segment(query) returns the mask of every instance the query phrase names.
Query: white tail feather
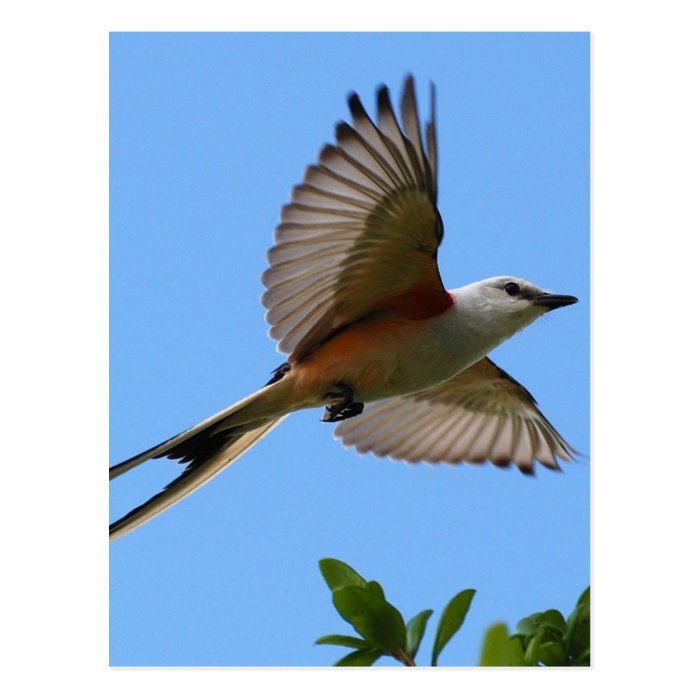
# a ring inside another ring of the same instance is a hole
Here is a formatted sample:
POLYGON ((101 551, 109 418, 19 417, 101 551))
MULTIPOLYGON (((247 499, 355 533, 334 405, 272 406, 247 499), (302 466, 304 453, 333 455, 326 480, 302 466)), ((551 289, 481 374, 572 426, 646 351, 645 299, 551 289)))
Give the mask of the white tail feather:
POLYGON ((110 527, 110 541, 115 540, 142 525, 173 505, 204 484, 241 456, 285 418, 282 416, 252 430, 234 437, 231 443, 196 468, 185 472, 161 492, 114 523, 110 527))
POLYGON ((110 526, 110 540, 114 540, 148 521, 203 485, 231 463, 240 457, 275 426, 291 411, 298 407, 293 402, 294 384, 283 378, 265 387, 191 428, 142 453, 111 468, 110 479, 117 477, 148 460, 161 457, 177 459, 186 464, 183 472, 159 493, 118 520, 110 526))

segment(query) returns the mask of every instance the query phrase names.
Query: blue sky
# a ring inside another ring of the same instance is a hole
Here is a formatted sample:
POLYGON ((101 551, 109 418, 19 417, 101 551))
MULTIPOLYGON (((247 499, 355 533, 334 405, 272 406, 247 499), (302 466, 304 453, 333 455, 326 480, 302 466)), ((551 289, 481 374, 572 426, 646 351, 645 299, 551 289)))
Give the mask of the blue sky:
MULTIPOLYGON (((520 275, 550 290, 579 296, 580 304, 548 315, 490 356, 534 394, 545 414, 576 449, 589 454, 589 35, 549 34, 112 34, 110 45, 110 462, 121 461, 193 424, 258 388, 281 361, 266 333, 259 280, 281 207, 340 119, 347 119, 346 94, 355 89, 372 115, 376 85, 385 82, 395 97, 408 70, 415 75, 423 116, 427 115, 428 81, 436 82, 438 101, 439 203, 446 230, 438 261, 448 288, 498 274, 520 275)), ((350 631, 333 608, 316 564, 321 557, 338 557, 383 584, 387 595, 408 617, 425 608, 439 609, 462 587, 478 589, 466 626, 441 655, 444 665, 474 664, 485 628, 499 619, 514 625, 523 615, 553 606, 568 612, 589 580, 589 463, 584 459, 556 474, 540 468, 535 479, 490 467, 408 466, 344 450, 332 439, 332 430, 312 410, 292 416, 227 471, 192 496, 110 547, 110 660, 113 665, 325 666, 341 656, 340 649, 312 646, 320 634, 350 631)), ((111 483, 111 520, 146 499, 176 475, 175 464, 156 461, 111 483)), ((430 658, 427 639, 418 663, 430 658)))

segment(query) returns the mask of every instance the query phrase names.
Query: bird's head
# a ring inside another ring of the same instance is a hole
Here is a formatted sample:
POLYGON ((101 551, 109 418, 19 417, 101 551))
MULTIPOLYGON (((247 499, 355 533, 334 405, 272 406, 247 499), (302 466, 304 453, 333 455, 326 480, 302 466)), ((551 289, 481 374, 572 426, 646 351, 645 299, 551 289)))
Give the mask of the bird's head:
POLYGON ((499 276, 477 282, 462 289, 468 299, 468 304, 472 321, 476 321, 486 334, 499 336, 499 342, 525 327, 547 312, 565 306, 577 303, 578 299, 573 296, 550 293, 528 281, 512 276, 499 276))

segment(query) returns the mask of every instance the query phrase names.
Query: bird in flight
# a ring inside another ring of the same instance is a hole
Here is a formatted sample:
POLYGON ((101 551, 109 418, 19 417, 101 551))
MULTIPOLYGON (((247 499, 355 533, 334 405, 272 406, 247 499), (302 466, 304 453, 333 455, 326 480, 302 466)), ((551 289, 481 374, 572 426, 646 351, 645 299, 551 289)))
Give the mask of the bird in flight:
POLYGON ((406 77, 397 120, 386 86, 378 88, 376 121, 371 120, 355 92, 347 99, 353 123, 338 123, 335 144, 322 147, 317 163, 307 168, 302 183, 293 189, 291 202, 284 207, 262 280, 266 289, 262 299, 271 336, 286 359, 263 388, 191 428, 109 469, 110 480, 151 459, 164 457, 182 462, 185 470, 162 491, 109 526, 111 540, 133 530, 193 492, 242 455, 290 413, 305 408, 326 407, 321 420, 338 424, 334 433, 347 447, 408 462, 515 464, 522 473, 532 474, 535 462, 558 470, 558 459, 571 460, 574 452, 539 410, 531 393, 486 357, 490 351, 547 312, 576 303, 576 297, 550 293, 530 282, 513 276, 497 276, 448 291, 443 287, 436 256, 444 232, 437 204, 437 152, 435 118, 435 87, 431 84, 431 114, 422 136, 412 75, 406 77))

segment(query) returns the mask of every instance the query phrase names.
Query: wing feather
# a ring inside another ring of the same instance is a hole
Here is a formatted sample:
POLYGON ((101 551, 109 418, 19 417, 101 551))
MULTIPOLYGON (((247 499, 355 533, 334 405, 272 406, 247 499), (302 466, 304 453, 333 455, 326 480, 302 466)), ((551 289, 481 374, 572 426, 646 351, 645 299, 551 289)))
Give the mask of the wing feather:
POLYGON ((408 396, 395 398, 369 404, 361 415, 340 423, 334 434, 347 446, 354 445, 359 452, 368 452, 410 462, 482 463, 488 461, 498 466, 516 465, 524 474, 533 474, 535 461, 551 469, 559 469, 558 459, 571 461, 575 452, 551 425, 537 407, 535 400, 527 390, 488 359, 484 359, 436 387, 408 396))
POLYGON ((339 329, 375 313, 389 312, 411 318, 424 318, 441 312, 453 302, 443 287, 435 259, 442 236, 442 225, 436 203, 436 151, 434 121, 434 87, 432 93, 432 116, 426 130, 428 153, 424 150, 413 80, 407 77, 401 101, 401 126, 393 109, 386 86, 377 92, 377 123, 370 118, 355 93, 348 100, 353 125, 341 121, 336 128, 336 144, 323 146, 316 165, 307 167, 303 182, 292 190, 291 202, 283 207, 274 245, 268 253, 269 269, 262 275, 266 290, 263 299, 271 337, 278 341, 278 349, 293 360, 302 358, 339 329))

